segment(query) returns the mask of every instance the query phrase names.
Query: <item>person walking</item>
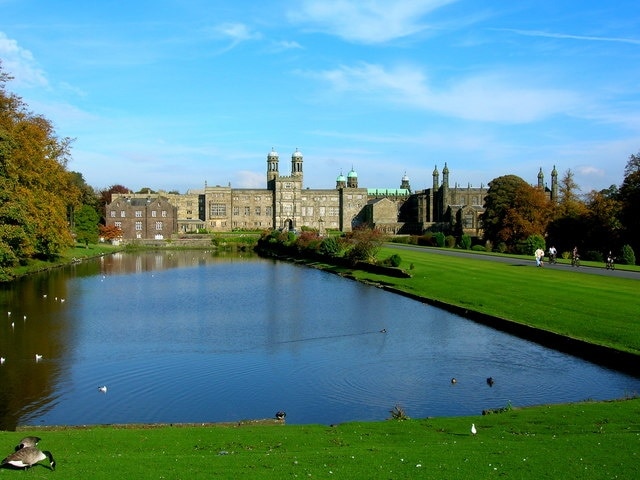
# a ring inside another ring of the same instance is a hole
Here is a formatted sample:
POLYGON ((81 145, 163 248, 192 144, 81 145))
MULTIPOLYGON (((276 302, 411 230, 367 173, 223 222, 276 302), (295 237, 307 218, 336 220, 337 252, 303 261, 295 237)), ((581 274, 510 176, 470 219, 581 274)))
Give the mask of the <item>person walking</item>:
POLYGON ((543 265, 544 251, 540 248, 538 248, 534 253, 535 258, 537 267, 542 267, 543 265))

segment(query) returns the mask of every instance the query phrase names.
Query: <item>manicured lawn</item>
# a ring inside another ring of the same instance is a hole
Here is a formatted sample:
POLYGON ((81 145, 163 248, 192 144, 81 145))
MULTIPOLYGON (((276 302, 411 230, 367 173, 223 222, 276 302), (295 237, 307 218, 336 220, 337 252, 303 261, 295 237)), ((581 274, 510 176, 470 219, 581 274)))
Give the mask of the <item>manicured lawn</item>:
POLYGON ((262 425, 135 428, 95 427, 83 429, 31 430, 16 432, 0 432, 0 441, 8 455, 23 435, 36 435, 42 438, 39 446, 52 452, 58 464, 55 473, 37 465, 29 473, 1 471, 3 477, 86 479, 238 479, 331 478, 354 479, 412 479, 417 478, 462 479, 512 478, 517 479, 640 479, 640 399, 623 401, 557 405, 513 410, 494 415, 364 423, 348 423, 335 426, 307 425, 266 426, 262 425), (471 435, 470 428, 473 422, 477 426, 478 435, 471 435))

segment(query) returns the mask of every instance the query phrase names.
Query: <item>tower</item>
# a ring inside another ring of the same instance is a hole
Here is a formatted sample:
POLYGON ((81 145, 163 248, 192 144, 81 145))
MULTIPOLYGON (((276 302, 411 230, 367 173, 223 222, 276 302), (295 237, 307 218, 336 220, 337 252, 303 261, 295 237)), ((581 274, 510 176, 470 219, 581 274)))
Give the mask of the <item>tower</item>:
POLYGON ((541 166, 537 177, 538 179, 538 188, 542 190, 544 189, 544 175, 542 169, 542 167, 541 166))
POLYGON ((277 152, 272 148, 267 157, 267 189, 271 190, 275 190, 275 181, 279 175, 278 170, 279 156, 277 152))
POLYGON ((347 184, 346 178, 341 172, 339 176, 337 177, 336 182, 336 189, 338 189, 345 188, 347 184))
POLYGON ((352 167, 351 171, 348 173, 347 178, 347 187, 350 188, 358 188, 358 176, 356 171, 352 167))
POLYGON ((405 173, 402 178, 400 187, 401 189, 405 189, 411 192, 410 181, 409 183, 409 178, 405 171, 405 173))
POLYGON ((303 156, 301 152, 296 148, 295 152, 292 154, 291 163, 291 175, 294 177, 303 177, 303 156))
POLYGON ((551 175, 552 179, 551 188, 551 201, 553 202, 557 202, 558 200, 558 173, 556 169, 555 164, 554 166, 551 175))

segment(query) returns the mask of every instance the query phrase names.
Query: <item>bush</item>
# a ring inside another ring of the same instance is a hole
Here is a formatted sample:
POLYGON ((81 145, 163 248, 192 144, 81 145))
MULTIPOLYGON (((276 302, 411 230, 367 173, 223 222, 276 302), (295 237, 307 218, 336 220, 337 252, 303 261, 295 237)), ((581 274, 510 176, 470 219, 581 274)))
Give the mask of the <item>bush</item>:
POLYGON ((507 250, 507 246, 505 242, 499 242, 496 248, 496 251, 500 253, 505 253, 507 250))
POLYGON ((396 268, 400 266, 401 262, 402 261, 400 256, 397 254, 392 254, 388 259, 391 266, 396 268))
POLYGON ((625 244, 622 248, 622 259, 624 264, 630 265, 634 265, 636 264, 636 260, 634 252, 631 246, 627 244, 625 244))
POLYGON ((585 253, 585 260, 589 260, 599 262, 603 262, 603 256, 601 252, 597 251, 590 250, 585 253))
POLYGON ((447 235, 445 238, 445 243, 447 248, 452 248, 456 246, 456 240, 454 236, 452 235, 447 235))
POLYGON ((472 241, 470 236, 466 234, 462 234, 460 242, 460 245, 462 249, 469 250, 471 247, 472 241))
POLYGON ((433 235, 435 242, 436 247, 441 247, 441 248, 445 246, 445 236, 442 232, 438 232, 433 235))
POLYGON ((437 244, 432 233, 429 232, 417 238, 417 244, 421 246, 436 246, 437 244))
POLYGON ((522 253, 529 255, 533 255, 536 250, 539 249, 546 251, 546 243, 544 239, 541 235, 535 234, 529 236, 526 240, 526 248, 522 253))
POLYGON ((340 251, 340 246, 339 242, 337 238, 333 236, 327 237, 323 239, 319 247, 318 252, 322 255, 332 257, 337 257, 340 251))
POLYGON ((475 245, 470 249, 473 251, 491 251, 485 249, 487 248, 481 245, 475 245))

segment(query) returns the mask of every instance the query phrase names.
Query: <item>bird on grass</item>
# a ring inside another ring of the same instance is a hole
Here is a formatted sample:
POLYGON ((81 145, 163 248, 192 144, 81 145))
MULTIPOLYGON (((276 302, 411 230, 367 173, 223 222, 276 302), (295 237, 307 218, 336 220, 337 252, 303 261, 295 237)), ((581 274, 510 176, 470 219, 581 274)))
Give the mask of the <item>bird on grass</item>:
POLYGON ((477 428, 476 430, 475 424, 472 423, 471 430, 472 435, 476 435, 477 433, 477 428))
POLYGON ((39 442, 42 439, 36 436, 27 436, 29 437, 24 437, 20 442, 15 448, 15 451, 17 451, 24 448, 31 447, 36 447, 39 442))
POLYGON ((5 467, 21 468, 25 469, 29 468, 43 460, 48 459, 50 464, 49 468, 54 471, 55 467, 55 461, 50 451, 42 451, 34 447, 26 447, 18 450, 1 461, 0 466, 5 467))

